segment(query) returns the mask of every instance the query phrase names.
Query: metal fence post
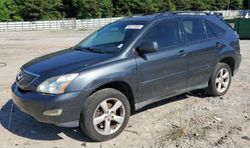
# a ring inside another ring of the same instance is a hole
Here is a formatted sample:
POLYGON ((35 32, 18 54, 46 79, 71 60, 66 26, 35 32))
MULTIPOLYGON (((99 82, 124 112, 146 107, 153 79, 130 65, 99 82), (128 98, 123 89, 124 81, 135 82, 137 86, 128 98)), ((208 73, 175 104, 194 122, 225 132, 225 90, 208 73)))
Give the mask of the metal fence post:
POLYGON ((101 26, 101 19, 99 17, 99 29, 101 26))
POLYGON ((18 26, 16 24, 18 23, 16 22, 15 21, 14 26, 16 32, 17 30, 16 26, 18 26))
POLYGON ((7 31, 9 31, 8 21, 7 24, 7 31))
POLYGON ((72 23, 73 21, 73 24, 72 29, 76 29, 76 18, 73 18, 72 23))
POLYGON ((44 30, 45 30, 44 25, 44 21, 42 21, 43 29, 44 30))
POLYGON ((49 18, 49 29, 51 32, 51 23, 49 18))
POLYGON ((89 21, 90 20, 86 19, 87 23, 87 30, 89 27, 89 23, 88 25, 89 21))
POLYGON ((21 31, 23 31, 23 22, 22 20, 21 27, 21 31))

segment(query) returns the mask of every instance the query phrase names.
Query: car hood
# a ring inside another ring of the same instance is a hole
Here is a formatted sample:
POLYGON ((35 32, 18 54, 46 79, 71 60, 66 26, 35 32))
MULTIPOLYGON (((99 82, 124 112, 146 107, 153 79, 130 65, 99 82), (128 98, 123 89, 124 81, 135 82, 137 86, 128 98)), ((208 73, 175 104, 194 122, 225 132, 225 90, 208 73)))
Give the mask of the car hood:
POLYGON ((95 53, 87 51, 76 50, 72 49, 67 49, 61 51, 46 55, 35 59, 25 64, 22 68, 23 69, 29 72, 40 75, 45 75, 49 77, 59 75, 71 73, 75 72, 79 72, 79 70, 82 70, 94 64, 99 63, 111 58, 115 55, 111 54, 105 54, 95 53))

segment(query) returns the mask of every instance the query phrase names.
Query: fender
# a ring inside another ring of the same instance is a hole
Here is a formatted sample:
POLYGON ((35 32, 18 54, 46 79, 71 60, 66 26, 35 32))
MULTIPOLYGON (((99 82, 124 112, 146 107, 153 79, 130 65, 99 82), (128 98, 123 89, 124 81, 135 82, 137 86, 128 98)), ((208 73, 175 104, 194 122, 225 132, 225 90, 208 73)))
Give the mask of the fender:
POLYGON ((84 98, 88 97, 94 91, 98 88, 106 84, 119 81, 127 83, 131 88, 134 95, 134 98, 137 98, 137 88, 136 67, 136 63, 134 58, 126 58, 119 61, 113 62, 99 66, 98 67, 83 71, 70 85, 68 88, 69 93, 70 92, 75 91, 80 91, 84 98))

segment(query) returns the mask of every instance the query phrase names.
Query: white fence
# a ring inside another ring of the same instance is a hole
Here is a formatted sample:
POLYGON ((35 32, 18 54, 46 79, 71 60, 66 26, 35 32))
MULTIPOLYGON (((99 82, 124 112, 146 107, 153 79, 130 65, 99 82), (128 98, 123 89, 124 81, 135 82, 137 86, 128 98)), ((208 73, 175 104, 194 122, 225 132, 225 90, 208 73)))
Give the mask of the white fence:
POLYGON ((63 30, 82 29, 92 29, 99 28, 105 25, 115 21, 121 19, 121 17, 116 17, 112 18, 105 18, 95 19, 91 19, 75 20, 77 19, 64 20, 44 21, 35 21, 27 22, 29 21, 19 22, 0 22, 0 31, 30 31, 37 30, 35 31, 44 30, 63 30))
POLYGON ((220 11, 210 11, 208 12, 215 13, 222 13, 225 18, 228 18, 241 17, 245 16, 248 12, 249 15, 250 11, 250 10, 222 10, 220 11))
MULTIPOLYGON (((28 31, 37 30, 35 31, 44 30, 63 30, 82 29, 94 29, 99 28, 105 25, 120 19, 123 17, 114 17, 112 18, 108 18, 92 19, 88 19, 78 20, 74 19, 66 20, 44 21, 35 21, 27 22, 29 21, 19 22, 0 22, 0 32, 3 31, 28 31)), ((250 10, 224 10, 222 11, 210 11, 208 12, 215 13, 213 12, 219 13, 217 12, 222 13, 225 18, 230 18, 243 16, 248 13, 250 14, 250 10)))

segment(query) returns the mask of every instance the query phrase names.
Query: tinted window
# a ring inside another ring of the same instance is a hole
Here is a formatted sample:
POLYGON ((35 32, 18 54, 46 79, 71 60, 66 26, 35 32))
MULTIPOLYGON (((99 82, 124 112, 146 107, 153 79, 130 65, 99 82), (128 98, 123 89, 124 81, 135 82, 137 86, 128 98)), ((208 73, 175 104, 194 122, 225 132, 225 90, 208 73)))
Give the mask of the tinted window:
POLYGON ((203 21, 202 19, 198 19, 194 18, 196 19, 185 19, 183 20, 183 24, 186 35, 186 37, 189 42, 201 40, 206 39, 207 37, 206 31, 204 26, 203 21))
POLYGON ((77 49, 83 49, 81 50, 92 49, 88 51, 103 53, 117 53, 123 50, 135 37, 143 28, 146 23, 147 22, 137 21, 119 21, 112 23, 100 29, 89 36, 74 47, 77 49))
POLYGON ((180 43, 181 40, 179 26, 178 21, 174 20, 165 20, 167 21, 162 21, 153 26, 145 35, 143 38, 143 40, 149 40, 158 42, 159 48, 162 48, 174 45, 180 43))
POLYGON ((217 25, 213 23, 207 21, 207 22, 212 28, 218 37, 219 36, 225 34, 225 30, 220 27, 217 25))
POLYGON ((216 35, 210 24, 206 21, 205 24, 207 32, 208 38, 212 38, 216 37, 216 35))

